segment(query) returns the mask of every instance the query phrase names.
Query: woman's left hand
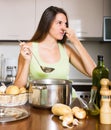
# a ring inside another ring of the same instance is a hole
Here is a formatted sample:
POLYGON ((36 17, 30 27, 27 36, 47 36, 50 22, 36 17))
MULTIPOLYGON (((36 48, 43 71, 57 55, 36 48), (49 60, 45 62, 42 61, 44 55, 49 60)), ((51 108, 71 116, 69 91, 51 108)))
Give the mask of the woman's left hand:
POLYGON ((70 28, 66 28, 63 30, 65 30, 67 38, 72 42, 74 43, 75 39, 77 42, 78 39, 76 35, 72 29, 70 28))

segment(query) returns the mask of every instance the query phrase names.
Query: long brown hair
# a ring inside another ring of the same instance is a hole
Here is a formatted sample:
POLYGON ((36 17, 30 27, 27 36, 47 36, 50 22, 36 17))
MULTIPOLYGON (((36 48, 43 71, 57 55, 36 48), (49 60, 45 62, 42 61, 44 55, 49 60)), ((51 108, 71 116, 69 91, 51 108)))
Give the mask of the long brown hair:
MULTIPOLYGON (((40 42, 44 40, 48 33, 52 23, 58 13, 63 13, 66 17, 67 21, 66 25, 68 28, 68 18, 66 13, 63 9, 58 7, 51 6, 47 8, 43 13, 41 18, 37 29, 35 33, 31 39, 30 41, 33 42, 33 41, 38 42, 40 42)), ((65 34, 62 40, 58 40, 58 42, 63 43, 65 43, 66 39, 66 35, 65 34)))

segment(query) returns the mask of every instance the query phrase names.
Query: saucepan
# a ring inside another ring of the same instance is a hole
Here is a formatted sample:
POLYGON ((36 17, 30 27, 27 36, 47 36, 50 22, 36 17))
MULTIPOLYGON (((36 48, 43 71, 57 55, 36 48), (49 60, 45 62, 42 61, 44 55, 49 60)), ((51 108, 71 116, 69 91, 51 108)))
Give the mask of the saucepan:
POLYGON ((51 108, 55 103, 62 103, 68 105, 70 105, 71 101, 72 93, 72 82, 68 80, 60 79, 37 79, 39 80, 34 80, 30 82, 29 91, 29 104, 30 104, 35 107, 47 108, 51 108))

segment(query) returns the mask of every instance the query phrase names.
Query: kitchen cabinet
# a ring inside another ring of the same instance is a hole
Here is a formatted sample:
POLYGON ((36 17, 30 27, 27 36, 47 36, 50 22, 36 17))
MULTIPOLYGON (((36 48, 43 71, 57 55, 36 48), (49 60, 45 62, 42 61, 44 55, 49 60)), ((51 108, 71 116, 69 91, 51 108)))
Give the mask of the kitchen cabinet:
POLYGON ((70 27, 72 27, 75 31, 78 37, 102 37, 102 29, 103 13, 103 0, 70 0, 70 3, 69 0, 62 0, 62 6, 66 11, 68 15, 69 19, 69 23, 70 27))
POLYGON ((36 0, 36 27, 37 27, 42 14, 46 8, 48 8, 50 6, 56 6, 61 7, 62 3, 61 0, 36 0))
POLYGON ((111 16, 111 0, 104 0, 104 16, 111 16))
POLYGON ((0 40, 16 40, 20 39, 23 40, 30 39, 35 30, 35 0, 0 0, 0 40))
POLYGON ((52 5, 53 6, 57 6, 61 7, 66 10, 67 14, 68 14, 70 27, 72 27, 76 33, 78 37, 102 37, 103 20, 103 16, 111 16, 111 9, 110 11, 111 0, 63 0, 17 0, 0 0, 0 40, 27 40, 31 38, 35 31, 37 27, 41 16, 44 10, 48 7, 52 5))
POLYGON ((47 1, 41 0, 13 0, 7 1, 1 0, 0 3, 0 36, 0 40, 26 40, 30 39, 33 35, 35 31, 41 16, 44 10, 51 5, 57 6, 61 6, 61 1, 57 0, 45 0, 47 1))

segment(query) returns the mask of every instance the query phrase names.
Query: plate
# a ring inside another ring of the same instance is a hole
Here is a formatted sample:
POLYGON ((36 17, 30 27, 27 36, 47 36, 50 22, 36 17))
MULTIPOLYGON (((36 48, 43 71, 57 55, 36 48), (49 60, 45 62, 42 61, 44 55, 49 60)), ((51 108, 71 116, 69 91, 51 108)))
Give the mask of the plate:
POLYGON ((8 122, 17 121, 28 117, 30 114, 26 109, 22 108, 16 108, 12 107, 14 108, 11 107, 9 108, 0 108, 0 121, 1 123, 8 122))

